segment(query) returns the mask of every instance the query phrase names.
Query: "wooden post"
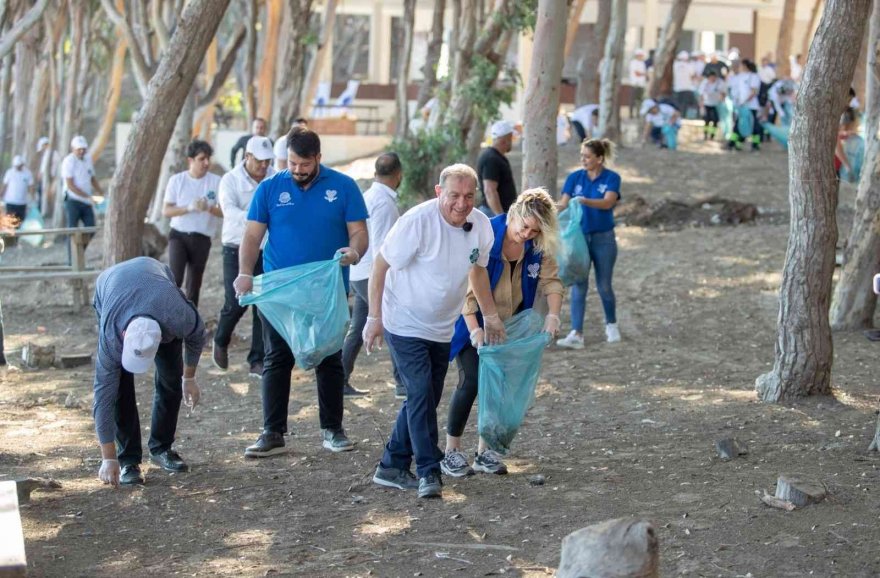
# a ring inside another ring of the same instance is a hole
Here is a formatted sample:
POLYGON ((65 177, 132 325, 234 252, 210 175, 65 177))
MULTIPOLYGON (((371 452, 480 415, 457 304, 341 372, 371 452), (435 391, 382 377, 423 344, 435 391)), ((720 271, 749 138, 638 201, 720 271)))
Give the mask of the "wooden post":
POLYGON ((19 511, 19 505, 16 484, 13 480, 0 482, 0 574, 3 578, 26 577, 27 567, 23 533, 19 511))
MULTIPOLYGON (((77 231, 72 234, 73 256, 72 269, 76 274, 85 270, 85 256, 86 242, 85 237, 82 232, 77 231)), ((84 307, 88 303, 87 289, 88 285, 85 279, 79 278, 72 279, 74 306, 78 308, 84 307)))

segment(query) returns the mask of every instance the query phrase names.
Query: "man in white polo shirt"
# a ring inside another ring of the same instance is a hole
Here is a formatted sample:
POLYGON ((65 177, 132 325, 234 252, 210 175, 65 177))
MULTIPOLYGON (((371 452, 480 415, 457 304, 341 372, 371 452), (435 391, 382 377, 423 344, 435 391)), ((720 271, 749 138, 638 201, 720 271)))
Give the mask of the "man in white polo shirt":
POLYGON ((26 168, 24 158, 17 154, 13 159, 12 167, 5 172, 3 179, 2 190, 6 213, 13 216, 17 219, 16 228, 20 227, 26 216, 28 202, 32 199, 34 188, 34 179, 32 173, 26 168))
MULTIPOLYGON (((276 172, 271 165, 274 157, 272 143, 266 136, 253 136, 246 142, 244 160, 223 176, 219 185, 219 200, 223 215, 221 236, 223 245, 223 269, 225 300, 214 336, 212 357, 214 365, 224 371, 228 369, 228 348, 234 328, 247 309, 239 304, 233 284, 239 273, 239 249, 246 226, 247 216, 251 201, 258 184, 276 172)), ((251 344, 247 360, 249 364, 249 376, 258 378, 262 376, 264 352, 261 321, 254 306, 251 344)), ((257 257, 254 274, 262 274, 262 254, 257 257)))
MULTIPOLYGON (((80 135, 76 135, 71 142, 71 153, 62 161, 61 174, 64 184, 64 203, 68 227, 78 227, 81 222, 83 227, 95 227, 95 219, 93 195, 97 193, 103 195, 103 191, 96 177, 92 159, 86 154, 88 146, 86 139, 80 135)), ((70 253, 69 242, 68 247, 70 253)))
POLYGON ((438 446, 437 406, 441 398, 455 324, 464 304, 469 278, 484 317, 488 343, 501 343, 505 338, 503 325, 497 314, 486 268, 494 241, 494 235, 488 218, 481 211, 473 211, 477 180, 476 172, 466 164, 445 167, 435 188, 437 198, 415 206, 397 221, 374 256, 369 291, 370 308, 363 336, 368 354, 385 339, 406 388, 407 398, 402 404, 393 430, 373 479, 376 484, 401 489, 418 488, 418 497, 441 497, 440 462, 445 456, 438 446), (410 471, 412 459, 416 462, 418 482, 410 471))
POLYGON ((163 215, 171 218, 168 249, 170 267, 175 277, 178 287, 184 286, 185 295, 197 306, 204 272, 210 251, 212 237, 223 215, 216 197, 221 177, 209 172, 213 148, 206 141, 194 140, 187 147, 188 170, 174 175, 170 178, 165 193, 163 215))

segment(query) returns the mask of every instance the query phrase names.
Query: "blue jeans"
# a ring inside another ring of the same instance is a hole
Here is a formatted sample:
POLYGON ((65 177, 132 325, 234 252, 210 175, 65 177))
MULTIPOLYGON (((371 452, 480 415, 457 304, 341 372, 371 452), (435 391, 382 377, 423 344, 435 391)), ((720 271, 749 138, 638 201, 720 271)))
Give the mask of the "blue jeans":
POLYGON ((420 478, 432 473, 440 474, 439 464, 445 455, 438 446, 437 408, 439 404, 449 363, 450 344, 409 337, 397 336, 385 330, 384 335, 408 396, 402 403, 390 438, 386 446, 381 462, 382 467, 409 471, 414 456, 416 464, 416 475, 420 478))
MULTIPOLYGON (((614 230, 604 232, 585 234, 589 252, 589 256, 595 271, 596 285, 603 306, 606 323, 616 323, 616 303, 612 285, 613 270, 617 256, 617 245, 614 230)), ((582 334, 588 288, 588 279, 580 283, 574 284, 571 289, 571 322, 573 330, 582 334)))
MULTIPOLYGON (((67 228, 73 228, 80 227, 79 222, 84 227, 95 227, 95 214, 92 205, 80 202, 67 197, 64 202, 65 211, 67 219, 67 228)), ((72 248, 72 237, 68 236, 68 259, 70 264, 73 265, 72 248)), ((92 238, 90 234, 86 243, 92 238)))
MULTIPOLYGON (((350 385, 350 378, 363 343, 362 332, 366 324, 369 309, 368 298, 368 279, 349 282, 354 303, 351 314, 351 323, 344 341, 342 352, 343 367, 345 371, 345 383, 350 385)), ((403 385, 392 357, 391 364, 395 382, 398 387, 403 385)))

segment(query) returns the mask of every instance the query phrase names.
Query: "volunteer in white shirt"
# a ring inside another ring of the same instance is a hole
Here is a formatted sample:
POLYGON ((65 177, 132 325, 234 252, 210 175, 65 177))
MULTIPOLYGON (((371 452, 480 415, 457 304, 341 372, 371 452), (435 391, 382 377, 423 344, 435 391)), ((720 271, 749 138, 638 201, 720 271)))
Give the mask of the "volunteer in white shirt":
POLYGON ((629 109, 631 119, 635 116, 635 112, 639 110, 641 103, 644 98, 644 92, 647 85, 647 68, 645 62, 646 52, 640 48, 635 51, 633 59, 629 62, 628 69, 628 77, 632 92, 629 109))
POLYGON ((701 82, 698 90, 700 101, 700 105, 704 112, 704 140, 713 140, 718 129, 719 121, 719 117, 718 106, 725 100, 726 88, 724 81, 718 78, 716 71, 712 70, 701 82))
MULTIPOLYGON (((370 242, 369 247, 359 262, 350 268, 350 284, 354 301, 351 324, 342 349, 343 366, 345 373, 344 396, 358 396, 370 393, 366 390, 360 390, 351 385, 350 378, 363 341, 362 334, 365 325, 369 307, 368 296, 368 286, 372 265, 374 248, 380 248, 386 236, 400 216, 397 206, 397 191, 403 179, 403 173, 399 156, 392 152, 380 155, 375 162, 375 175, 374 182, 364 194, 364 198, 369 216, 367 223, 370 242)), ((395 379, 396 397, 402 399, 406 397, 406 391, 401 381, 396 367, 392 362, 392 368, 395 379)))
MULTIPOLYGON (((235 327, 248 308, 239 304, 233 284, 239 273, 239 248, 244 234, 249 207, 258 184, 275 173, 272 163, 274 156, 271 140, 263 136, 253 136, 246 142, 244 160, 224 175, 220 181, 218 191, 220 207, 223 215, 221 234, 222 243, 224 288, 225 299, 214 336, 212 358, 215 366, 224 371, 229 367, 228 348, 235 327)), ((250 376, 258 378, 262 376, 264 352, 261 321, 254 306, 250 349, 247 358, 250 376)), ((258 255, 254 275, 262 274, 262 255, 258 255)))
MULTIPOLYGON (((39 138, 36 147, 36 151, 40 156, 40 163, 38 172, 35 176, 37 196, 37 202, 42 208, 43 202, 43 194, 54 181, 56 177, 61 159, 59 153, 50 146, 50 142, 48 138, 44 136, 39 138)), ((47 198, 47 203, 51 203, 53 196, 51 195, 47 198)))
POLYGON ((588 104, 577 108, 571 113, 571 124, 578 138, 578 144, 591 136, 598 123, 598 116, 599 104, 588 104))
POLYGON ((210 251, 212 237, 223 215, 217 199, 220 177, 209 172, 213 150, 207 142, 195 139, 187 147, 188 170, 175 174, 169 179, 165 193, 163 214, 171 219, 168 248, 169 264, 179 287, 186 281, 184 293, 197 306, 204 272, 210 251))
MULTIPOLYGON (((78 227, 81 222, 83 227, 95 227, 95 219, 93 193, 104 195, 103 191, 95 175, 92 159, 86 155, 88 144, 84 136, 76 135, 71 142, 72 152, 64 158, 61 168, 61 175, 64 182, 64 203, 68 227, 78 227)), ((70 258, 70 243, 68 243, 68 252, 70 258)))
POLYGON ((32 173, 26 168, 24 157, 17 155, 13 158, 12 167, 5 172, 2 187, 3 197, 6 213, 13 216, 17 219, 16 228, 20 226, 26 217, 27 205, 34 192, 34 179, 32 173))
POLYGON ((506 337, 493 300, 486 268, 495 237, 488 218, 474 209, 477 181, 476 171, 465 165, 456 164, 444 169, 434 190, 438 198, 418 205, 402 216, 392 228, 378 253, 374 255, 369 291, 370 308, 363 336, 368 353, 381 344, 384 336, 406 388, 407 398, 402 404, 393 430, 373 479, 376 484, 403 489, 418 489, 419 497, 441 497, 440 462, 444 455, 438 446, 437 406, 441 398, 455 323, 463 307, 469 280, 484 316, 488 343, 502 343, 506 337), (418 483, 409 469, 414 458, 418 483))
POLYGON ((683 116, 686 116, 688 109, 696 106, 695 92, 694 94, 695 86, 693 80, 693 67, 689 59, 689 52, 680 50, 673 65, 673 88, 675 104, 677 105, 683 116))
POLYGON ((733 67, 735 74, 729 84, 730 95, 733 103, 736 118, 733 127, 733 134, 728 143, 728 149, 741 148, 743 142, 751 142, 752 150, 760 150, 760 137, 762 130, 758 120, 758 112, 760 108, 758 97, 761 84, 756 65, 748 59, 740 61, 735 61, 733 67), (752 114, 752 130, 750 134, 741 134, 738 118, 740 114, 752 114))

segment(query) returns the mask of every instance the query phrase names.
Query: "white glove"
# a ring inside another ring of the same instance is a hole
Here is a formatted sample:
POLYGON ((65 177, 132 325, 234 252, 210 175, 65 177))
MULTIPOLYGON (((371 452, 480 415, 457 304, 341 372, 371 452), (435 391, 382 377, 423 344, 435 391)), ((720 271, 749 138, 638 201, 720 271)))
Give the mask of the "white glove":
POLYGON ((362 334, 365 349, 368 355, 371 354, 374 349, 381 349, 383 341, 383 326, 381 318, 368 316, 362 334))
POLYGON ((189 213, 198 212, 202 211, 201 205, 199 201, 201 199, 193 201, 187 206, 187 210, 189 213))
POLYGON ((253 275, 239 274, 233 282, 233 287, 237 298, 247 294, 251 293, 253 289, 253 275))
POLYGON ((470 340, 471 344, 475 349, 479 349, 481 347, 485 344, 485 335, 483 329, 478 327, 470 332, 470 340))
POLYGON ((200 398, 200 390, 195 377, 189 378, 183 377, 182 380, 183 402, 191 411, 197 406, 200 398))
POLYGON ((118 487, 120 478, 120 472, 121 472, 119 463, 117 459, 103 459, 98 474, 99 479, 106 484, 110 484, 115 487, 118 487))
POLYGON ((558 333, 560 326, 560 319, 558 315, 554 314, 548 314, 545 318, 545 323, 543 328, 543 332, 550 334, 551 337, 555 337, 558 333))
POLYGON ((484 315, 484 324, 486 336, 486 342, 491 345, 497 345, 503 343, 506 339, 506 333, 502 322, 497 314, 492 315, 484 315))

